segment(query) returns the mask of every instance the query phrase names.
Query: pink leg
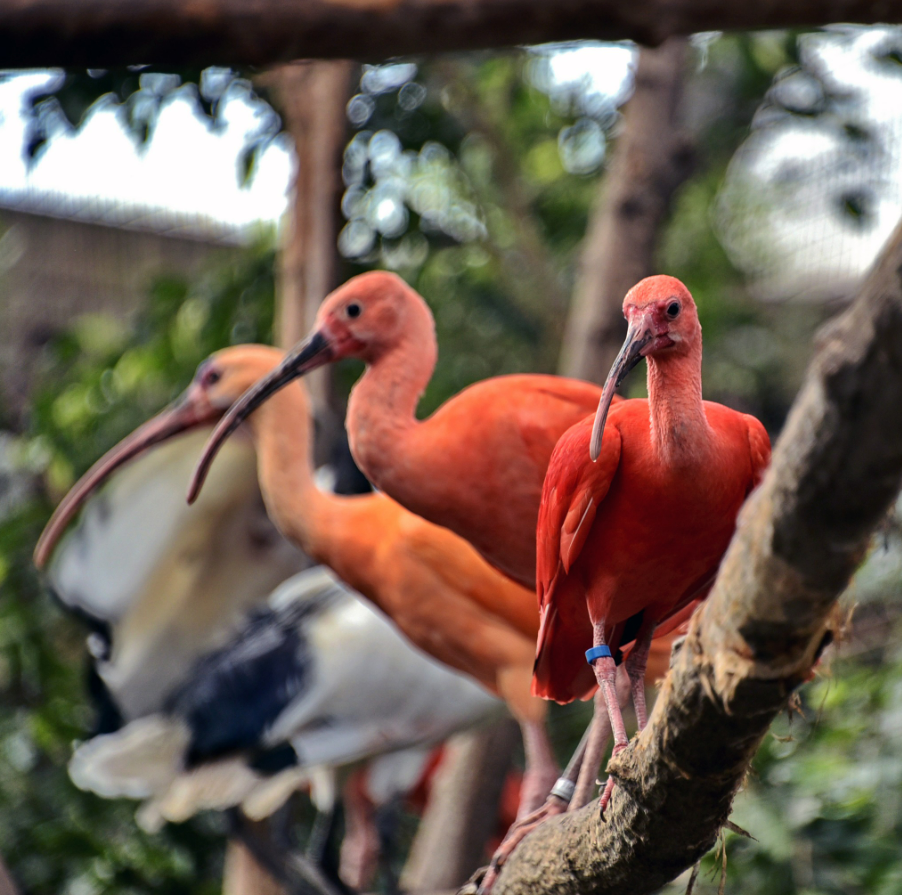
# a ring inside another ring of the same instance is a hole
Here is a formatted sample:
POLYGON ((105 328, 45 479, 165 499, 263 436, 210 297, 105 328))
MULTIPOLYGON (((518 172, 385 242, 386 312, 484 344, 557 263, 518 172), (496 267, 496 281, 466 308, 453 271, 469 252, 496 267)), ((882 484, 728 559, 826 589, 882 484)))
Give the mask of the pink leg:
MULTIPOLYGON (((573 796, 570 802, 569 811, 577 810, 587 804, 591 800, 597 782, 597 774, 612 731, 611 723, 603 693, 599 688, 595 698, 595 705, 592 722, 586 736, 587 741, 585 758, 580 769, 573 796)), ((617 670, 616 687, 618 704, 622 707, 629 697, 630 689, 629 679, 622 664, 617 670)))
POLYGON ((344 788, 345 836, 341 844, 338 875, 343 882, 356 891, 366 891, 372 882, 377 869, 381 846, 375 820, 374 807, 364 793, 364 777, 367 771, 363 768, 354 772, 344 788))
MULTIPOLYGON (((656 624, 652 622, 642 624, 636 638, 635 644, 629 656, 624 663, 629 678, 631 691, 639 730, 643 730, 647 722, 647 712, 645 690, 645 675, 649 651, 656 624)), ((609 775, 601 800, 601 811, 603 815, 605 809, 610 800, 615 784, 615 779, 609 775)), ((626 745, 618 749, 615 741, 615 746, 612 757, 622 750, 626 745)))
MULTIPOLYGON (((604 699, 614 736, 614 747, 612 753, 612 758, 619 754, 629 744, 616 691, 616 666, 613 657, 603 657, 594 660, 592 664, 594 669, 601 693, 604 699)), ((600 801, 600 808, 602 816, 611 796, 614 786, 614 777, 609 777, 600 801)), ((595 646, 602 646, 603 626, 595 625, 595 646)))
POLYGON ((651 644, 656 624, 643 625, 637 636, 634 648, 625 662, 626 669, 629 676, 633 701, 637 719, 638 729, 643 731, 647 722, 647 714, 645 688, 645 678, 647 662, 651 644))
POLYGON ((554 784, 544 803, 535 811, 517 819, 508 832, 497 850, 478 887, 478 895, 488 895, 503 865, 519 844, 529 833, 549 818, 564 813, 570 800, 575 782, 584 758, 589 731, 587 730, 572 757, 567 767, 554 784))
POLYGON ((568 811, 573 811, 583 807, 591 800, 599 767, 611 733, 611 724, 602 692, 600 690, 596 693, 593 717, 590 725, 586 751, 568 811))

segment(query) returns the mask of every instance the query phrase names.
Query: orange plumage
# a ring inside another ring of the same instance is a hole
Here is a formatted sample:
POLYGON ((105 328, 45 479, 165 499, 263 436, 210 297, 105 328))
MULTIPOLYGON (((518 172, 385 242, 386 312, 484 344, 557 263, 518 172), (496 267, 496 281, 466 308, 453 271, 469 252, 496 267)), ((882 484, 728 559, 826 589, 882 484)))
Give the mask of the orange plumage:
POLYGON ((349 356, 363 360, 368 366, 351 393, 346 424, 356 462, 375 486, 411 511, 466 538, 494 566, 525 587, 535 587, 535 532, 542 486, 549 458, 561 434, 596 408, 601 390, 591 383, 545 375, 517 375, 497 377, 472 385, 445 403, 423 422, 414 417, 418 401, 432 374, 437 356, 434 322, 425 300, 395 275, 379 271, 352 278, 323 301, 313 333, 291 353, 283 365, 241 399, 212 435, 189 493, 195 495, 219 444, 240 421, 284 384, 324 364, 349 356))
MULTIPOLYGON (((344 581, 385 612, 413 643, 444 664, 470 675, 504 699, 522 726, 529 767, 526 795, 534 803, 542 801, 558 772, 544 729, 546 705, 529 693, 538 616, 534 593, 494 570, 463 538, 408 511, 384 494, 341 496, 320 490, 314 481, 312 465, 312 426, 306 393, 300 383, 292 383, 250 416, 246 422, 257 449, 259 482, 269 514, 281 531, 314 559, 332 568, 344 581)), ((118 465, 148 445, 198 424, 218 419, 246 389, 277 367, 285 355, 275 348, 251 345, 225 349, 205 361, 183 397, 169 410, 150 421, 99 462, 64 501, 42 539, 37 555, 45 557, 84 497, 118 465)))

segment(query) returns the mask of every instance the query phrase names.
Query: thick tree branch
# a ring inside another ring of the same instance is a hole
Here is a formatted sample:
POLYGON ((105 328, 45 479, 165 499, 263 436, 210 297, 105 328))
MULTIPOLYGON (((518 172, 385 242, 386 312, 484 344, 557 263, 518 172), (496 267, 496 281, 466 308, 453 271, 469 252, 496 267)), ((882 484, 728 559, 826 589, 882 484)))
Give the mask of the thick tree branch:
POLYGON ((902 22, 902 6, 893 0, 793 0, 762 0, 756 3, 726 3, 721 0, 645 0, 639 4, 616 0, 396 0, 128 0, 5 0, 0 6, 0 63, 4 67, 66 66, 104 67, 142 63, 189 65, 265 65, 302 58, 382 59, 395 55, 504 46, 574 39, 631 39, 653 46, 670 36, 713 30, 815 26, 838 22, 902 22))
POLYGON ((830 611, 865 551, 871 534, 902 485, 902 237, 902 226, 896 232, 853 306, 822 332, 814 360, 774 454, 773 463, 761 487, 748 501, 711 597, 694 618, 686 643, 677 656, 646 731, 610 766, 620 782, 606 823, 599 822, 597 803, 546 824, 525 840, 505 867, 494 889, 495 895, 589 892, 640 895, 654 891, 693 863, 713 845, 760 740, 793 691, 806 678, 826 640, 830 611))

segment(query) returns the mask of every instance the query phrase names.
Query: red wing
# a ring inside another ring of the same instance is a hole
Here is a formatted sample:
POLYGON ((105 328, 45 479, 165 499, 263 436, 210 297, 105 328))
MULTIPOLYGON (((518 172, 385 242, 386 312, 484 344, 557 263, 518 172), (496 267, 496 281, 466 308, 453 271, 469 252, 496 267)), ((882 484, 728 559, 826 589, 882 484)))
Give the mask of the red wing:
POLYGON ((753 479, 749 492, 756 487, 761 481, 771 458, 771 444, 768 434, 759 420, 752 416, 746 414, 745 419, 747 424, 753 479))
POLYGON ((564 702, 574 698, 588 698, 595 686, 594 677, 578 650, 574 651, 571 641, 579 641, 582 628, 589 623, 582 592, 576 597, 571 586, 569 595, 560 591, 567 590, 567 575, 579 556, 595 518, 598 506, 607 494, 619 463, 621 444, 620 431, 610 421, 605 431, 601 455, 595 464, 589 460, 589 442, 593 421, 591 416, 574 426, 561 437, 552 456, 545 480, 537 530, 537 588, 541 619, 532 689, 534 694, 564 702))
POLYGON ((548 601, 555 580, 561 572, 568 573, 579 555, 594 521, 598 506, 607 494, 619 464, 621 441, 619 430, 612 424, 606 428, 600 457, 596 463, 589 461, 588 448, 593 419, 589 417, 569 429, 560 439, 550 460, 544 483, 537 528, 537 586, 540 608, 548 601))

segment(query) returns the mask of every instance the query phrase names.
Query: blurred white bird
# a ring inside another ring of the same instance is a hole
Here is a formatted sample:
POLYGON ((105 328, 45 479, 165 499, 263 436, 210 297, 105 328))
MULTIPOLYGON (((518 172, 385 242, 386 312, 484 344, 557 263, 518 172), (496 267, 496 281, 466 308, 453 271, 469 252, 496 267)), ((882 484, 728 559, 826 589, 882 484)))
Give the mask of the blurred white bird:
MULTIPOLYGON (((184 485, 209 431, 200 430, 164 443, 124 466, 90 500, 54 551, 47 570, 48 583, 62 604, 88 620, 94 630, 88 639, 96 690, 105 706, 97 735, 75 749, 69 772, 76 785, 107 797, 125 796, 144 800, 138 820, 152 830, 167 820, 182 821, 200 809, 239 806, 253 819, 268 816, 297 788, 309 785, 317 808, 330 812, 341 776, 362 760, 384 755, 366 770, 370 800, 378 806, 412 789, 419 781, 432 745, 503 710, 501 702, 470 679, 432 660, 402 637, 388 619, 322 568, 303 570, 310 560, 281 537, 266 516, 257 484, 255 456, 249 442, 234 442, 196 506, 184 504, 184 485)), ((359 831, 362 841, 345 842, 343 852, 356 869, 342 874, 359 886, 373 869, 375 837, 370 819, 351 818, 346 826, 359 831)))

